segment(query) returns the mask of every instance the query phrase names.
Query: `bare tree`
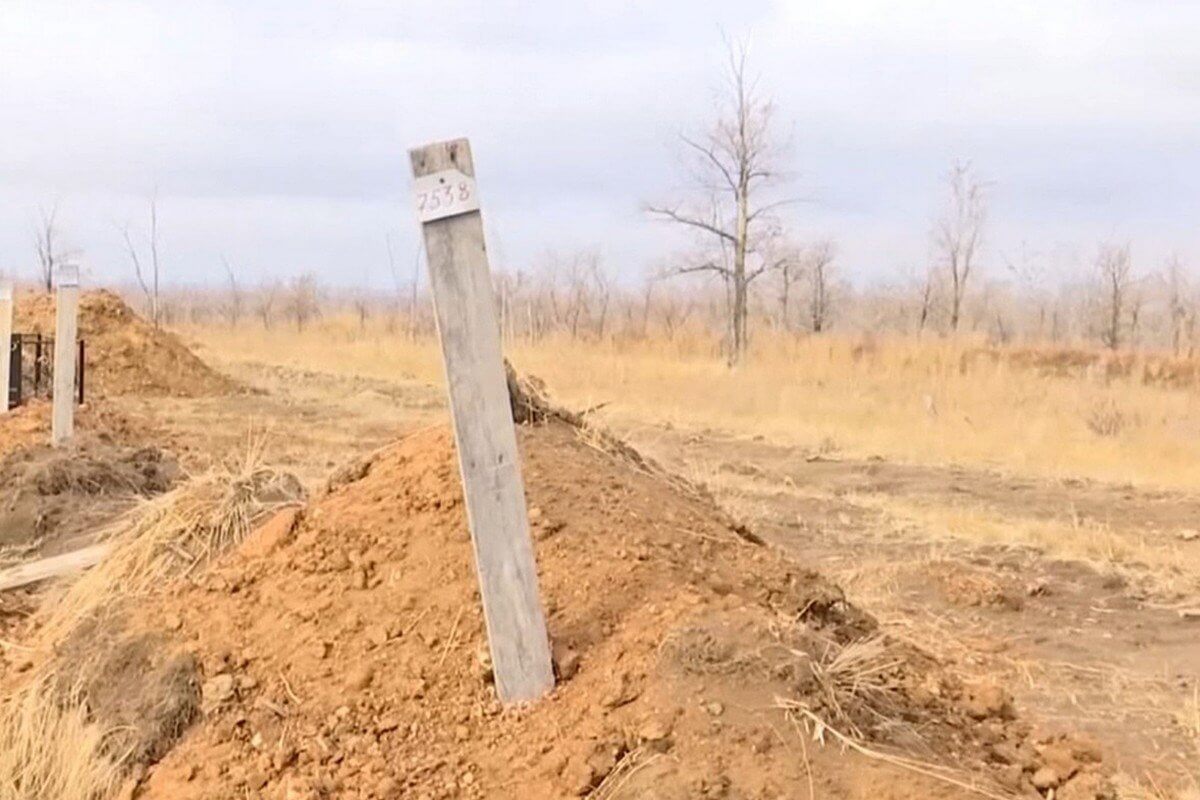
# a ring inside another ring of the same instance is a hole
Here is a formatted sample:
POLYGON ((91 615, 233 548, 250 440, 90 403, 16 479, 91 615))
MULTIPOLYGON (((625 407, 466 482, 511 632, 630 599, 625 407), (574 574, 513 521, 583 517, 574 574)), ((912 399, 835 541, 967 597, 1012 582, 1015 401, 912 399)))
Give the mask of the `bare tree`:
POLYGON ((983 239, 983 231, 987 215, 987 203, 984 185, 976 177, 969 162, 955 162, 947 177, 949 196, 946 209, 935 227, 934 237, 935 247, 944 264, 950 291, 950 307, 949 326, 952 331, 958 331, 964 297, 983 239))
POLYGON ((604 338, 612 297, 612 284, 611 277, 604 265, 604 261, 598 252, 594 252, 589 260, 588 276, 591 284, 591 295, 594 306, 590 313, 594 335, 598 340, 604 338))
POLYGON ((278 299, 281 293, 281 287, 278 281, 270 281, 263 284, 258 291, 254 310, 263 325, 264 330, 270 330, 273 324, 275 311, 278 299))
POLYGON ((1007 271, 1016 279, 1020 289, 1019 302, 1025 307, 1026 317, 1031 311, 1036 324, 1035 330, 1026 333, 1033 339, 1038 339, 1042 337, 1049 321, 1053 337, 1054 322, 1049 306, 1054 303, 1054 295, 1045 290, 1049 272, 1048 261, 1044 254, 1030 248, 1026 242, 1022 242, 1015 256, 1002 255, 1007 271))
POLYGON ((43 207, 39 208, 39 220, 34 232, 39 271, 39 284, 47 292, 52 292, 55 269, 65 257, 65 253, 60 252, 59 231, 57 223, 58 205, 57 200, 48 210, 43 207))
POLYGON ((306 273, 293 279, 289 284, 284 301, 284 311, 295 323, 298 331, 303 331, 309 322, 320 314, 319 293, 315 275, 311 273, 306 273))
POLYGON ((770 267, 770 271, 775 277, 774 284, 776 291, 776 310, 772 324, 778 329, 790 331, 793 327, 792 320, 793 294, 794 288, 802 278, 806 267, 804 250, 789 237, 777 230, 761 248, 770 267))
POLYGON ((128 223, 122 230, 123 238, 134 268, 136 279, 146 299, 152 324, 156 328, 161 327, 162 317, 160 299, 160 270, 158 228, 157 199, 153 195, 149 201, 149 229, 148 236, 149 262, 148 269, 144 269, 138 250, 133 241, 128 223))
POLYGON ((1103 344, 1112 350, 1118 350, 1122 341, 1123 317, 1126 311, 1132 276, 1132 267, 1130 245, 1127 243, 1122 245, 1106 244, 1101 246, 1095 264, 1100 283, 1103 315, 1100 337, 1103 344))
POLYGON ((359 330, 360 334, 366 331, 367 323, 370 318, 371 312, 370 295, 364 291, 356 291, 353 296, 351 302, 359 323, 359 330))
POLYGON ((696 182, 705 199, 694 206, 651 206, 647 209, 654 217, 679 224, 699 234, 707 246, 700 262, 672 270, 674 274, 705 272, 718 274, 726 285, 729 338, 728 358, 731 366, 741 361, 747 346, 749 288, 754 280, 766 271, 770 263, 764 259, 755 267, 749 266, 749 257, 756 249, 773 211, 788 201, 762 202, 762 191, 779 178, 773 163, 778 152, 771 135, 772 102, 758 93, 756 80, 747 76, 747 45, 729 45, 726 101, 713 128, 701 138, 681 137, 683 144, 696 161, 696 182))
MULTIPOLYGON (((927 265, 922 269, 910 264, 902 267, 901 296, 913 298, 916 333, 921 334, 931 323, 936 299, 938 295, 938 274, 933 265, 927 265)), ((909 322, 903 322, 902 326, 907 329, 909 322)), ((908 300, 901 303, 908 309, 908 300)), ((907 320, 907 310, 903 318, 907 320)))
POLYGON ((640 318, 640 325, 638 331, 638 338, 643 339, 647 338, 649 331, 649 326, 650 314, 654 296, 654 290, 656 286, 656 280, 653 274, 646 276, 644 280, 640 318))
POLYGON ((1189 325, 1189 321, 1195 314, 1188 277, 1178 254, 1172 254, 1167 263, 1165 277, 1172 352, 1178 356, 1182 352, 1185 333, 1189 325))
POLYGON ((833 279, 835 247, 832 241, 824 240, 810 247, 808 252, 806 273, 809 285, 809 297, 808 307, 811 332, 820 333, 827 328, 831 316, 832 300, 831 284, 833 279))
POLYGON ((222 262, 226 273, 228 287, 226 301, 223 305, 224 315, 230 327, 237 327, 242 317, 244 308, 244 295, 239 285, 235 271, 227 258, 222 255, 222 262))
POLYGON ((670 294, 660 302, 660 315, 663 326, 669 339, 673 340, 679 329, 684 326, 696 307, 693 300, 681 298, 676 294, 670 294))

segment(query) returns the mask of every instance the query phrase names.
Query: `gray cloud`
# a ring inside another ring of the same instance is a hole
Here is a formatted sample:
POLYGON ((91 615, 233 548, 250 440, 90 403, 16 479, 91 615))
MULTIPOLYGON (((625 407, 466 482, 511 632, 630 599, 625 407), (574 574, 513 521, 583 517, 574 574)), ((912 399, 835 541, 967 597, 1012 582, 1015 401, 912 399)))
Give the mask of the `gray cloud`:
POLYGON ((1097 236, 1126 235, 1148 263, 1173 249, 1200 256, 1189 222, 1200 195, 1190 178, 1200 167, 1200 57, 1193 48, 1200 7, 1170 2, 891 2, 689 3, 412 2, 304 3, 30 2, 6 0, 0 10, 0 269, 26 270, 32 258, 30 228, 38 206, 59 199, 65 228, 97 279, 126 277, 116 225, 141 222, 146 196, 158 190, 167 260, 174 275, 190 281, 218 276, 221 252, 263 277, 314 268, 332 281, 386 281, 383 239, 390 230, 401 253, 415 247, 416 231, 407 202, 407 147, 434 139, 468 134, 476 153, 493 251, 509 266, 529 264, 545 249, 597 245, 629 277, 683 245, 681 237, 639 215, 641 201, 674 197, 684 188, 672 142, 677 131, 702 126, 709 117, 722 56, 722 32, 754 35, 754 64, 776 101, 780 133, 790 139, 786 166, 810 201, 795 208, 788 222, 805 235, 837 235, 848 270, 870 277, 925 258, 928 226, 938 200, 939 178, 952 158, 970 157, 995 184, 994 252, 1024 241, 1090 247, 1097 236))

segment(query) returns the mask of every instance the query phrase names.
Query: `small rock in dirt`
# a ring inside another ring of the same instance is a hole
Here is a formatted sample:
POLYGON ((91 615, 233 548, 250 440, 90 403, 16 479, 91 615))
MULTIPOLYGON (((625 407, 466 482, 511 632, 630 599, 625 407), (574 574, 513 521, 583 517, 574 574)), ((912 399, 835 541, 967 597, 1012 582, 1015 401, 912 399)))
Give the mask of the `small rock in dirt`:
POLYGON ((215 676, 204 684, 202 688, 202 703, 205 709, 212 710, 228 702, 234 698, 236 690, 234 677, 226 672, 215 676))
POLYGON ((994 759, 1002 764, 1020 766, 1025 760, 1021 752, 1017 746, 1007 741, 1001 741, 990 746, 990 751, 994 759))
POLYGON ((963 703, 963 708, 966 713, 973 718, 979 720, 990 718, 1010 719, 1013 715, 1012 699, 1010 694, 1002 687, 997 684, 985 681, 967 687, 963 703))
POLYGON ((297 778, 289 782, 285 791, 285 800, 317 800, 318 794, 309 781, 297 778))
POLYGON ((395 730, 400 727, 401 721, 398 716, 387 716, 378 720, 375 725, 375 730, 377 734, 381 734, 395 730))
POLYGON ((240 547, 242 554, 250 558, 263 558, 274 552, 289 540, 295 528, 300 509, 292 506, 281 510, 250 534, 243 542, 240 547))
POLYGON ((563 778, 564 786, 569 795, 581 797, 589 793, 595 784, 595 776, 591 767, 585 759, 577 757, 569 761, 563 772, 563 778))
POLYGON ((994 774, 1001 785, 1006 788, 1014 792, 1019 791, 1022 787, 1022 782, 1025 774, 1019 765, 1011 764, 1007 764, 996 769, 994 774))
POLYGON ((775 743, 774 739, 770 733, 766 731, 761 731, 752 737, 750 745, 752 751, 756 754, 764 754, 770 751, 773 747, 775 743))
POLYGON ((587 758, 587 763, 590 768, 593 782, 597 784, 603 781, 614 769, 618 760, 617 755, 611 748, 599 747, 587 758))
POLYGON ((245 782, 248 789, 255 792, 265 786, 268 781, 268 777, 265 772, 256 768, 249 769, 245 776, 245 782))
POLYGON ((641 692, 633 686, 627 674, 622 673, 603 695, 600 702, 603 707, 611 709, 625 705, 636 699, 641 692))
POLYGON ((1039 745, 1038 750, 1043 765, 1054 770, 1060 781, 1065 781, 1077 773, 1085 760, 1091 763, 1097 763, 1100 759, 1099 749, 1095 744, 1085 740, 1076 741, 1072 738, 1064 737, 1039 745))
POLYGON ((556 674, 560 680, 570 680, 578 672, 579 664, 579 657, 578 653, 566 645, 555 643, 552 649, 552 658, 556 674))
POLYGON ((351 565, 350 559, 345 551, 339 550, 330 554, 327 562, 330 569, 334 571, 343 571, 349 569, 351 565))
POLYGON ((276 770, 281 770, 291 765, 297 759, 297 752, 296 748, 289 745, 282 745, 276 749, 272 757, 272 764, 276 770))
POLYGON ((1060 778, 1057 772, 1051 767, 1042 767, 1035 772, 1032 777, 1032 782, 1034 787, 1041 791, 1045 791, 1057 787, 1060 782, 1060 778))
POLYGON ((1100 800, 1114 797, 1113 787, 1108 779, 1098 774, 1088 772, 1079 775, 1062 785, 1055 791, 1055 800, 1100 800))
POLYGON ((486 685, 494 682, 494 670, 490 651, 486 645, 482 645, 475 651, 475 669, 478 676, 486 685))
POLYGON ((1183 541, 1195 541, 1200 540, 1200 531, 1192 529, 1186 529, 1178 532, 1178 538, 1183 541))
POLYGON ((667 749, 673 728, 673 720, 667 715, 654 715, 643 721, 637 730, 637 736, 640 741, 654 749, 661 751, 667 749))
POLYGON ((367 664, 353 670, 348 676, 346 681, 346 685, 349 690, 360 691, 369 687, 373 681, 374 677, 374 670, 367 664))
POLYGON ((164 627, 170 631, 177 631, 182 627, 183 623, 182 619, 177 615, 169 612, 164 618, 164 627))
POLYGON ((389 636, 386 628, 381 625, 371 625, 365 631, 366 637, 375 647, 380 647, 386 644, 389 640, 389 636))
POLYGON ((724 713, 724 707, 722 703, 714 701, 705 704, 704 708, 711 716, 718 717, 724 713))

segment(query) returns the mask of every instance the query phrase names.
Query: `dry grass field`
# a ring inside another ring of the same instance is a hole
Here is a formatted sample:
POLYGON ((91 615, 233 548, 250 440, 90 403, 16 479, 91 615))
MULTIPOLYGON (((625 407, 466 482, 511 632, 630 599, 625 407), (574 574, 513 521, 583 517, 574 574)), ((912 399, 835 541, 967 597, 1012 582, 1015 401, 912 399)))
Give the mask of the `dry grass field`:
MULTIPOLYGON (((1063 376, 1053 376, 1054 351, 1047 351, 1048 370, 980 357, 981 343, 970 339, 870 340, 845 336, 799 338, 762 334, 746 364, 733 372, 724 366, 710 337, 686 336, 643 342, 588 342, 556 336, 532 345, 519 341, 509 343, 509 353, 518 367, 544 379, 557 397, 579 408, 600 406, 599 417, 622 430, 664 424, 695 431, 712 430, 858 457, 876 456, 918 464, 958 463, 1053 478, 1074 477, 1185 491, 1200 487, 1200 394, 1143 382, 1140 368, 1127 377, 1108 377, 1103 369, 1063 376)), ((442 373, 435 341, 358 328, 356 321, 334 319, 305 330, 209 327, 184 331, 218 362, 251 361, 387 380, 410 379, 440 383, 442 373)))

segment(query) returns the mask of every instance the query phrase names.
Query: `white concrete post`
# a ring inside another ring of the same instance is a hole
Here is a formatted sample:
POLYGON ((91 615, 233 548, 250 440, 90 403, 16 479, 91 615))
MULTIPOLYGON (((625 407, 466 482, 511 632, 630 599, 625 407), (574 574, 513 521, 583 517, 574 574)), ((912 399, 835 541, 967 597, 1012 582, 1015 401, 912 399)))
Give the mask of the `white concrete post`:
POLYGON ((13 321, 14 303, 13 285, 9 282, 0 280, 0 415, 6 414, 8 410, 9 394, 9 384, 11 365, 11 341, 13 321))
POLYGON ((51 444, 57 447, 68 443, 73 436, 74 428, 77 323, 79 292, 79 271, 77 266, 64 265, 57 270, 55 352, 51 444))

